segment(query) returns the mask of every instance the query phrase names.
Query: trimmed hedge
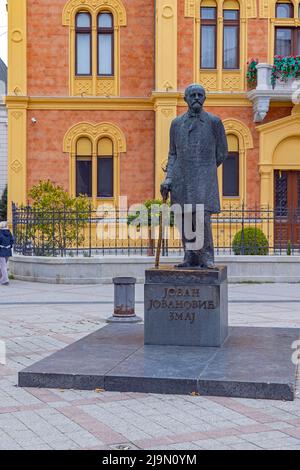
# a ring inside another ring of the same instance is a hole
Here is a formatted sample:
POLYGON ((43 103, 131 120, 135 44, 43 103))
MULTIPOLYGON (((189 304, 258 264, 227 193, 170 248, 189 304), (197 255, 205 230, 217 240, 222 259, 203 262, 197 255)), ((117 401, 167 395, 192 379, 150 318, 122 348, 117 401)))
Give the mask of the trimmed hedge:
POLYGON ((269 252, 269 244, 267 239, 261 229, 252 227, 247 227, 237 232, 233 240, 232 247, 233 251, 235 255, 267 255, 269 252))

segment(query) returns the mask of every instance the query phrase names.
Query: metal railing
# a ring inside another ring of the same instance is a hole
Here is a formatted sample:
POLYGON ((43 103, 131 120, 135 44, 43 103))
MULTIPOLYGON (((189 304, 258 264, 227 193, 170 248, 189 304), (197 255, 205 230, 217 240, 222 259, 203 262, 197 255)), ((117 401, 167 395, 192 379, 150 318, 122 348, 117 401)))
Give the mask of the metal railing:
MULTIPOLYGON (((132 218, 128 218, 127 212, 108 210, 99 212, 91 207, 86 212, 71 211, 66 209, 42 211, 29 206, 18 207, 13 203, 13 231, 15 239, 15 253, 27 256, 82 256, 87 257, 105 255, 154 255, 158 231, 157 225, 153 231, 147 226, 132 223, 132 218)), ((268 254, 291 255, 300 253, 300 211, 296 209, 262 207, 228 206, 220 214, 212 215, 212 225, 215 249, 215 253, 224 255, 237 254, 268 254)), ((162 249, 162 256, 169 256, 183 253, 179 231, 171 224, 165 231, 165 236, 162 249)))

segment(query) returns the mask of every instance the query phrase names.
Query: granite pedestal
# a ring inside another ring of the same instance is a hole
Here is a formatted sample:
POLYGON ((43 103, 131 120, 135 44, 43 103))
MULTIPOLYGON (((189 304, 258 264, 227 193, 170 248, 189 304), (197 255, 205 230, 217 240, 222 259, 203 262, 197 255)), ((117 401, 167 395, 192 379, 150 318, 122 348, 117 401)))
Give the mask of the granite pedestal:
POLYGON ((196 392, 202 395, 289 400, 294 400, 295 386, 296 366, 292 361, 292 343, 299 338, 300 329, 237 327, 229 327, 229 335, 221 347, 144 346, 144 326, 139 324, 110 324, 99 330, 19 372, 19 387, 36 387, 92 390, 99 388, 111 391, 181 394, 188 394, 196 392))
POLYGON ((187 269, 167 267, 163 268, 146 270, 145 280, 145 345, 160 345, 218 347, 222 345, 228 335, 228 298, 227 267, 220 266, 215 269, 207 269, 191 268, 187 269))

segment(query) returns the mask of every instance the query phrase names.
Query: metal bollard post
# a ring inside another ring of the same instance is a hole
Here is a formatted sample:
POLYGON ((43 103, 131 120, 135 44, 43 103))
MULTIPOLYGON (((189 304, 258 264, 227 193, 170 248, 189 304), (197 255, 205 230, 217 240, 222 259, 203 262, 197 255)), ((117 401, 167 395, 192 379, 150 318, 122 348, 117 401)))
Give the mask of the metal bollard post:
POLYGON ((135 289, 136 279, 132 277, 118 277, 113 279, 114 287, 114 312, 112 317, 107 320, 108 323, 137 323, 143 320, 135 314, 135 289))

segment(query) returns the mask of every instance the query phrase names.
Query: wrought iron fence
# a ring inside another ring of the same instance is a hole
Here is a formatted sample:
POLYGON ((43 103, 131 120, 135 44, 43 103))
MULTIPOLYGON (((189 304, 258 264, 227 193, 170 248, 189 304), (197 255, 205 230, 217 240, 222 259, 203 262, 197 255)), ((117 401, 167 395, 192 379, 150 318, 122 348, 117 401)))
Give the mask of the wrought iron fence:
MULTIPOLYGON (((133 223, 127 212, 110 210, 95 210, 91 207, 87 212, 70 211, 66 209, 41 211, 29 206, 18 207, 13 204, 12 212, 13 218, 13 229, 15 240, 15 253, 30 256, 79 256, 88 257, 104 255, 154 255, 158 233, 158 227, 153 231, 146 225, 133 223)), ((228 206, 219 214, 212 215, 212 222, 215 250, 216 254, 286 254, 290 255, 299 254, 300 244, 300 211, 296 209, 261 207, 248 208, 244 206, 228 206)), ((165 236, 163 241, 162 256, 169 256, 182 253, 182 247, 179 232, 172 222, 165 230, 165 236)))

